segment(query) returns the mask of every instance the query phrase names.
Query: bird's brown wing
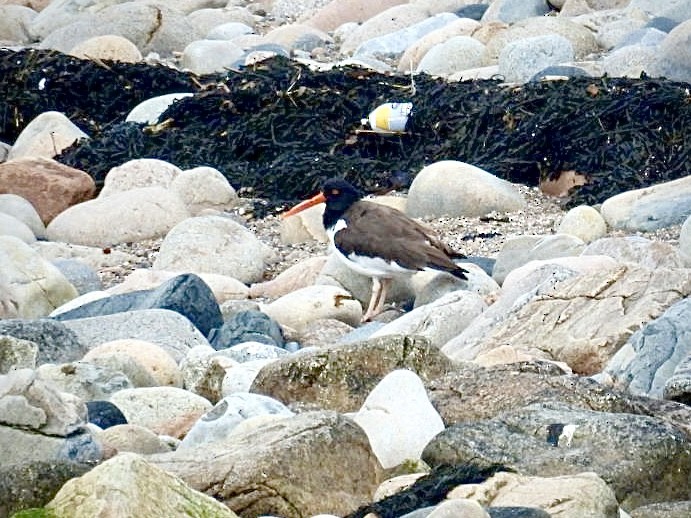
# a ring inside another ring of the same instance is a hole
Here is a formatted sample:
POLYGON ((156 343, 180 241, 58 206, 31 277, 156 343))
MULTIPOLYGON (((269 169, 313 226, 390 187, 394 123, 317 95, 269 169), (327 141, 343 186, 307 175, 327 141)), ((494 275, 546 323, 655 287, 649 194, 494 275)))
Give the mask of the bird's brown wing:
POLYGON ((335 243, 346 256, 352 252, 369 257, 380 257, 388 261, 394 261, 403 267, 412 270, 421 270, 427 267, 449 272, 461 278, 465 278, 464 271, 449 258, 463 254, 456 254, 436 236, 432 230, 422 225, 395 209, 368 201, 359 201, 351 206, 344 215, 347 226, 336 234, 335 243))

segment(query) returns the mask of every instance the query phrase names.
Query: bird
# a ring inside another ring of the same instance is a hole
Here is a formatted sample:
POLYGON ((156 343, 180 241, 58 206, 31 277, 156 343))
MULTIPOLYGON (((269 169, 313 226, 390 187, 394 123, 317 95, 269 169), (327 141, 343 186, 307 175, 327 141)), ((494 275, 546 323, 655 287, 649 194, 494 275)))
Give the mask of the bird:
POLYGON ((325 203, 323 222, 333 253, 349 268, 372 279, 372 293, 368 307, 362 318, 362 322, 367 322, 383 311, 387 293, 393 279, 412 275, 417 272, 430 269, 449 273, 462 280, 466 280, 468 271, 453 262, 452 258, 464 258, 463 254, 453 250, 439 239, 431 229, 412 219, 399 210, 363 199, 364 193, 345 180, 340 178, 332 178, 324 181, 318 194, 296 205, 281 215, 286 218, 320 203, 325 203))

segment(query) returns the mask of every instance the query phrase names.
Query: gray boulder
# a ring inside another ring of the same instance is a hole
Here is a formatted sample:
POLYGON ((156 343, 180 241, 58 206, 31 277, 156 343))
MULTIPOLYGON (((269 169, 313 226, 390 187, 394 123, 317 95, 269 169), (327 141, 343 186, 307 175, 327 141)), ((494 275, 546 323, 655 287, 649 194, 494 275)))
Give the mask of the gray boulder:
POLYGON ((604 371, 606 375, 610 376, 616 387, 628 390, 634 394, 660 398, 664 396, 665 385, 671 376, 675 373, 675 369, 691 355, 691 299, 685 298, 674 304, 657 318, 649 322, 633 334, 627 342, 609 361, 604 371))
POLYGON ((436 348, 431 347, 428 340, 417 337, 397 336, 387 336, 363 342, 322 347, 282 358, 265 365, 255 378, 250 391, 272 397, 286 404, 296 401, 303 403, 341 412, 351 412, 359 409, 372 389, 389 373, 397 369, 406 368, 416 373, 424 381, 428 382, 451 370, 454 364, 436 348))
POLYGON ((76 289, 79 295, 83 295, 90 292, 103 290, 103 285, 97 272, 85 262, 74 259, 55 259, 52 263, 76 289))
POLYGON ((685 265, 681 254, 669 244, 644 238, 640 236, 625 236, 623 237, 605 237, 592 242, 583 250, 582 255, 602 255, 611 257, 621 263, 634 263, 649 269, 664 268, 683 268, 685 265))
POLYGON ((237 518, 236 514, 213 498, 186 486, 182 481, 149 463, 138 454, 126 452, 113 457, 82 476, 74 479, 63 486, 46 506, 46 513, 57 516, 86 516, 85 509, 109 509, 121 516, 204 516, 222 518, 237 518))
POLYGON ((55 319, 61 321, 108 315, 118 313, 150 309, 165 309, 175 311, 186 317, 191 322, 206 336, 213 329, 221 326, 223 321, 219 307, 213 294, 207 284, 195 274, 182 274, 171 279, 154 290, 144 290, 121 294, 99 299, 70 310, 54 315, 55 319))
POLYGON ((680 233, 679 242, 679 252, 683 260, 686 267, 691 267, 691 215, 686 220, 682 226, 680 233))
POLYGON ((81 342, 77 334, 61 323, 50 319, 7 319, 0 321, 0 335, 8 335, 15 338, 29 341, 35 344, 38 348, 35 364, 40 365, 46 363, 60 363, 79 360, 89 349, 81 342))
POLYGON ((536 361, 522 361, 483 367, 471 362, 465 362, 452 372, 436 379, 426 385, 430 400, 447 426, 459 423, 491 419, 511 410, 547 401, 554 401, 591 411, 615 413, 626 413, 654 417, 668 423, 683 432, 691 440, 691 408, 681 403, 639 396, 606 387, 591 378, 567 373, 559 366, 552 362, 536 361))
POLYGON ((649 270, 631 265, 624 265, 610 269, 588 273, 557 283, 551 291, 533 297, 526 303, 517 307, 485 337, 481 337, 478 343, 459 344, 450 349, 449 343, 442 348, 444 352, 455 359, 474 359, 479 355, 507 345, 535 357, 565 362, 577 373, 589 375, 600 372, 611 358, 626 342, 631 334, 631 330, 656 318, 676 302, 691 293, 691 269, 663 269, 649 270))
POLYGON ((605 200, 601 207, 601 213, 611 228, 633 231, 650 231, 682 223, 691 215, 691 175, 678 179, 644 188, 621 193, 605 200))
POLYGON ((597 412, 554 402, 543 402, 511 409, 489 420, 458 423, 447 428, 435 437, 424 450, 422 459, 432 467, 443 464, 484 463, 501 463, 527 475, 554 476, 592 471, 608 481, 622 507, 628 508, 659 501, 689 498, 691 490, 688 481, 691 474, 691 451, 689 440, 675 427, 657 418, 623 413, 597 412), (566 429, 568 434, 560 439, 560 434, 566 429))
POLYGON ((660 45, 659 49, 660 55, 660 73, 672 80, 689 82, 691 79, 691 52, 690 48, 691 32, 691 20, 687 20, 674 28, 660 45))
POLYGON ((258 394, 244 393, 238 392, 225 397, 195 423, 179 445, 177 450, 188 449, 212 442, 226 439, 241 422, 254 417, 263 416, 289 417, 296 415, 283 404, 272 398, 258 394))
POLYGON ((494 0, 481 18, 482 23, 493 22, 497 22, 512 23, 527 18, 535 16, 542 16, 548 13, 550 9, 547 3, 543 0, 494 0))
POLYGON ((665 384, 663 392, 663 397, 671 400, 678 401, 687 405, 691 405, 691 354, 687 354, 682 361, 678 363, 671 376, 665 384))
POLYGON ((354 56, 370 56, 391 58, 400 56, 409 46, 429 33, 457 20, 457 16, 451 13, 440 13, 427 19, 394 32, 364 41, 355 49, 354 56))
POLYGON ((527 235, 508 238, 497 256, 492 276, 499 284, 503 283, 509 273, 517 268, 535 260, 541 260, 580 255, 586 246, 585 242, 576 236, 568 234, 551 234, 547 235, 527 235))
POLYGON ((86 428, 86 405, 76 397, 63 393, 39 378, 32 369, 18 369, 0 377, 0 452, 2 459, 0 470, 0 515, 7 516, 23 508, 42 506, 65 481, 90 469, 104 457, 103 449, 86 428))
POLYGON ((191 347, 198 345, 208 345, 208 341, 201 333, 188 319, 177 312, 164 309, 147 309, 64 321, 64 325, 76 335, 87 351, 105 342, 121 339, 137 339, 151 342, 160 346, 166 351, 177 361, 183 358, 191 347))
POLYGON ((38 351, 38 346, 33 342, 7 335, 0 335, 0 374, 7 374, 9 371, 24 368, 32 369, 36 367, 36 362, 38 351))
POLYGON ((264 515, 294 517, 328 513, 344 516, 369 501, 382 475, 382 470, 362 429, 351 420, 338 413, 324 411, 303 413, 277 421, 270 421, 234 434, 232 441, 205 444, 197 448, 181 449, 171 453, 151 455, 149 461, 163 470, 180 478, 193 488, 204 491, 243 516, 259 516, 264 515))
POLYGON ((111 368, 97 365, 86 362, 73 362, 62 364, 44 364, 37 369, 38 376, 60 390, 74 395, 85 401, 108 399, 113 393, 133 386, 129 379, 122 373, 111 368))
POLYGON ((638 8, 651 15, 657 17, 663 17, 674 20, 678 22, 682 22, 691 19, 691 5, 685 0, 631 0, 629 8, 638 8))
POLYGON ((505 77, 506 81, 523 83, 528 81, 537 73, 547 67, 573 61, 575 57, 573 46, 570 41, 562 36, 554 34, 521 39, 507 44, 499 54, 498 64, 500 73, 505 77))

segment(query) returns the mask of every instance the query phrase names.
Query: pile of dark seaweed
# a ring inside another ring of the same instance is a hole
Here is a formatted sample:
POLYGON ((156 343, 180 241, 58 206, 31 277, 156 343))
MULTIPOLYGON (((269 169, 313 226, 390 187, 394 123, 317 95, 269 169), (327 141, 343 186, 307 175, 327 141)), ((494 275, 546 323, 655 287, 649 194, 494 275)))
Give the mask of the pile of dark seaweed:
POLYGON ((261 213, 312 194, 324 177, 343 176, 368 191, 377 191, 395 176, 413 176, 425 165, 447 159, 471 163, 507 180, 533 186, 571 170, 588 176, 588 184, 572 189, 569 205, 598 203, 617 193, 686 176, 691 172, 691 97, 689 84, 649 78, 576 78, 564 81, 541 81, 513 87, 494 80, 448 83, 423 75, 414 77, 387 75, 349 66, 319 73, 291 60, 277 58, 227 74, 196 76, 163 66, 85 61, 51 51, 28 50, 20 51, 1 50, 0 59, 0 139, 10 143, 33 117, 47 110, 61 111, 91 137, 65 150, 56 160, 90 173, 99 185, 110 168, 135 158, 161 158, 184 169, 206 164, 218 168, 243 195, 263 200, 261 213), (361 119, 383 102, 412 101, 415 107, 405 134, 390 136, 359 132, 361 119), (144 99, 172 92, 195 92, 194 96, 176 102, 151 126, 123 122, 128 112, 144 99))

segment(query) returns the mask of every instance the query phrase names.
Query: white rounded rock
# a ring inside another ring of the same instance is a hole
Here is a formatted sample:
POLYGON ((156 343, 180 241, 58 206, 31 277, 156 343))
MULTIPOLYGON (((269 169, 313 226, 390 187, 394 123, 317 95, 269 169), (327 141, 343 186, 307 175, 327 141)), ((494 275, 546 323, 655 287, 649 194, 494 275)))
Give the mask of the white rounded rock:
POLYGON ((173 357, 160 346, 148 341, 133 339, 121 339, 103 343, 92 349, 84 356, 84 360, 90 360, 115 354, 126 354, 132 357, 150 373, 159 386, 167 386, 182 387, 182 375, 173 357))
POLYGON ((604 236, 607 231, 607 225, 603 218, 597 210, 592 207, 583 205, 583 206, 574 207, 565 214, 557 230, 558 233, 568 234, 579 238, 586 243, 589 243, 604 236))
POLYGON ((90 137, 69 120, 63 113, 55 111, 47 111, 38 115, 26 125, 17 138, 8 155, 8 160, 24 157, 42 157, 51 158, 59 154, 65 149, 73 144, 76 140, 90 137))
POLYGON ((198 40, 191 43, 185 47, 181 60, 181 64, 183 68, 200 75, 224 72, 236 62, 243 57, 244 53, 243 49, 231 41, 221 40, 198 40))
POLYGON ((529 235, 517 236, 507 239, 497 257, 492 276, 499 284, 503 283, 507 275, 513 270, 531 261, 536 260, 550 259, 560 257, 579 256, 587 246, 580 238, 566 234, 551 234, 549 235, 529 235))
POLYGON ((368 436, 372 449, 384 468, 391 468, 411 459, 419 459, 424 448, 432 438, 444 429, 444 424, 439 414, 429 401, 423 382, 416 374, 408 370, 395 370, 384 377, 370 393, 359 411, 353 415, 353 420, 361 426, 368 436))
POLYGON ((177 195, 162 187, 143 187, 99 197, 73 206, 62 212, 49 223, 46 234, 50 240, 97 247, 106 247, 125 242, 135 242, 163 236, 176 225, 190 216, 184 205, 177 195))
POLYGON ((172 93, 154 97, 144 100, 133 108, 126 117, 126 122, 130 122, 146 124, 157 124, 161 115, 177 100, 193 96, 193 93, 185 92, 179 93, 172 93))
POLYGON ((358 324, 362 317, 362 307, 358 301, 354 299, 349 292, 336 286, 320 285, 315 285, 299 289, 286 295, 263 307, 262 310, 281 325, 295 330, 299 332, 312 322, 321 319, 335 319, 354 326, 358 324))
POLYGON ((575 55, 572 43, 563 36, 552 34, 548 35, 526 38, 509 43, 500 51, 498 63, 500 74, 504 76, 506 81, 523 83, 528 81, 536 74, 547 67, 574 61, 575 55))
POLYGON ((15 237, 28 244, 30 244, 36 241, 36 237, 31 229, 23 222, 11 215, 1 212, 0 213, 0 235, 11 236, 15 237))
POLYGON ((228 217, 216 216, 192 217, 178 224, 170 231, 161 244, 160 251, 153 265, 155 269, 201 273, 212 273, 229 276, 248 284, 261 280, 266 265, 276 259, 276 253, 241 224, 228 217))
POLYGON ((29 228, 35 237, 40 239, 45 237, 45 226, 40 216, 34 206, 27 199, 15 194, 8 193, 4 194, 0 194, 0 212, 10 215, 17 219, 29 228))
POLYGON ((273 398, 259 394, 238 392, 225 397, 195 423, 180 443, 179 449, 193 448, 211 442, 223 440, 242 422, 250 418, 264 415, 293 416, 294 412, 288 409, 284 404, 273 398))
POLYGON ((680 233, 679 242, 679 248, 680 254, 688 268, 691 268, 691 215, 686 220, 682 226, 680 233))
POLYGON ((109 60, 130 63, 135 63, 142 60, 142 55, 137 46, 125 37, 113 34, 97 36, 88 39, 77 44, 70 50, 69 54, 81 59, 102 60, 109 60))
POLYGON ((163 160, 147 158, 140 158, 131 160, 120 165, 110 169, 105 178, 103 187, 98 197, 103 197, 137 188, 158 186, 159 187, 169 188, 177 176, 182 172, 178 167, 163 160))
POLYGON ((171 187, 185 204, 192 215, 197 215, 208 209, 223 211, 232 208, 237 202, 237 194, 224 175, 216 169, 206 166, 201 166, 191 169, 182 171, 172 182, 171 187))
POLYGON ((469 69, 478 68, 485 64, 486 52, 485 45, 472 37, 463 35, 453 37, 444 42, 433 47, 422 57, 416 71, 419 73, 423 72, 432 75, 448 77, 452 74, 469 69))
POLYGON ((56 267, 48 261, 43 259, 39 254, 28 245, 14 236, 0 236, 0 289, 0 314, 6 314, 21 318, 40 318, 46 316, 57 307, 77 297, 78 293, 74 287, 56 267), (8 311, 3 307, 6 303, 10 306, 8 311))
POLYGON ((129 423, 142 426, 154 431, 184 417, 193 414, 204 414, 212 408, 212 404, 206 399, 181 388, 171 387, 145 387, 121 390, 112 395, 110 401, 120 409, 129 423))
POLYGON ((503 212, 517 211, 525 207, 525 200, 514 185, 472 165, 463 162, 446 160, 437 162, 427 166, 418 173, 410 186, 406 208, 406 213, 412 217, 439 217, 443 216, 460 217, 475 217, 484 215, 494 211, 503 212))

